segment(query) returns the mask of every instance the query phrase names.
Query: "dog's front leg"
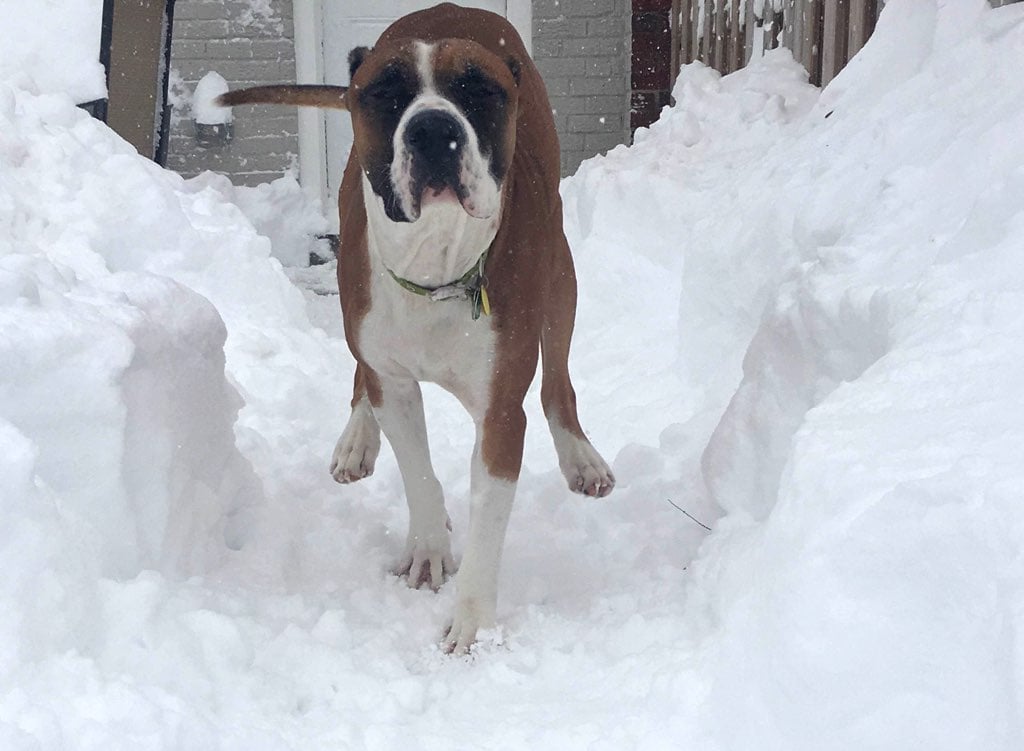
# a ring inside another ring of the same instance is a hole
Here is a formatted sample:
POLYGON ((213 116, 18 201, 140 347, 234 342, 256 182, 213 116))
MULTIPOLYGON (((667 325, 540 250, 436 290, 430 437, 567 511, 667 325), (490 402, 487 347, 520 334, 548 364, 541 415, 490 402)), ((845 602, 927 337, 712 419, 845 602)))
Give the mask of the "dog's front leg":
POLYGON ((394 451, 402 477, 410 515, 409 531, 403 556, 394 570, 397 575, 407 575, 409 585, 415 589, 427 582, 436 591, 443 583, 445 574, 453 574, 455 567, 450 545, 449 521, 445 508, 442 488, 431 465, 420 386, 414 380, 381 379, 382 396, 380 405, 373 408, 377 420, 394 451))
POLYGON ((514 499, 522 458, 526 419, 521 404, 491 405, 484 420, 478 422, 471 472, 471 502, 468 538, 456 581, 457 597, 453 621, 441 644, 445 652, 466 653, 474 642, 479 629, 492 627, 495 621, 498 576, 505 535, 514 499))

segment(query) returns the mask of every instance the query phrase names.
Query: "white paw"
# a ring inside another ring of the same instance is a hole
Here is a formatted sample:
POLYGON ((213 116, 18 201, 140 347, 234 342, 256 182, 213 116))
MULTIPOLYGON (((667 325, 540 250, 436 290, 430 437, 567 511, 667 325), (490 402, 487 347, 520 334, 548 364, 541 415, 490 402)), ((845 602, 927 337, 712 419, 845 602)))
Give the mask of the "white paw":
POLYGON ((337 443, 333 453, 329 472, 337 482, 345 484, 357 481, 373 474, 376 459, 380 449, 380 432, 377 422, 368 408, 360 406, 354 409, 349 421, 337 443))
POLYGON ((593 497, 606 497, 615 486, 615 478, 606 462, 587 440, 564 432, 556 438, 556 448, 559 458, 560 467, 571 491, 593 497))
POLYGON ((476 641, 478 632, 483 629, 488 629, 494 627, 496 607, 493 602, 487 602, 481 599, 468 598, 464 599, 460 598, 457 602, 452 622, 441 641, 441 648, 445 653, 450 654, 462 655, 467 653, 476 641))
POLYGON ((415 535, 411 532, 402 558, 393 570, 395 575, 407 578, 408 585, 416 590, 426 583, 434 592, 441 588, 446 578, 456 573, 456 565, 451 552, 449 529, 432 535, 415 535))

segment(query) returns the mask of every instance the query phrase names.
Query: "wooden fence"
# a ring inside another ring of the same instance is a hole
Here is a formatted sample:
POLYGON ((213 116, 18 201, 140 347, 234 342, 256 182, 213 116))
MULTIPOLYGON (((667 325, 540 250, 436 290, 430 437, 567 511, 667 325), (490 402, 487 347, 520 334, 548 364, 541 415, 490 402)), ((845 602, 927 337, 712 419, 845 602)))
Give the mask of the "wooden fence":
MULTIPOLYGON (((751 58, 782 45, 792 50, 794 57, 805 66, 812 84, 825 86, 863 46, 871 34, 885 0, 677 0, 679 9, 677 17, 679 45, 678 59, 684 63, 700 61, 725 74, 745 66, 751 58)), ((994 8, 1023 0, 988 0, 994 8)))
POLYGON ((764 51, 781 46, 788 47, 808 71, 810 82, 825 86, 862 47, 873 30, 880 10, 881 0, 680 0, 680 61, 685 62, 701 61, 725 74, 737 70, 764 51))

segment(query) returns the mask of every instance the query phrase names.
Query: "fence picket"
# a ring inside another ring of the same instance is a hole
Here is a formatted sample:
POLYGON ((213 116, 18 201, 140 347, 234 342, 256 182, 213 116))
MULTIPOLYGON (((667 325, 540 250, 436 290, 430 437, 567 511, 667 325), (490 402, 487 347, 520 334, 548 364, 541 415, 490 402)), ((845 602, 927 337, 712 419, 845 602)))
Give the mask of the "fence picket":
POLYGON ((782 45, 791 50, 793 49, 794 40, 793 33, 794 31, 792 19, 794 6, 794 0, 784 0, 783 5, 783 12, 782 45))
POLYGON ((713 56, 712 52, 713 38, 714 0, 702 0, 703 16, 703 30, 702 47, 699 53, 699 59, 707 65, 713 68, 713 56))
POLYGON ((821 74, 821 86, 826 86, 832 79, 836 71, 837 55, 836 40, 839 26, 838 15, 839 11, 838 0, 824 0, 822 59, 821 74))
POLYGON ((743 30, 744 46, 744 65, 748 64, 755 54, 754 45, 754 37, 755 19, 753 11, 753 4, 754 0, 746 0, 745 7, 743 30))
POLYGON ((693 4, 691 8, 691 18, 692 24, 690 42, 692 46, 691 62, 699 60, 700 41, 701 35, 700 14, 701 10, 702 0, 693 0, 693 4))
POLYGON ((729 15, 729 34, 728 38, 729 60, 729 72, 739 70, 744 64, 743 58, 744 54, 745 41, 744 36, 741 32, 740 15, 739 6, 740 0, 730 0, 729 15))
POLYGON ((693 0, 679 0, 679 4, 677 9, 679 20, 679 42, 677 46, 674 40, 675 53, 678 57, 680 64, 687 64, 691 62, 690 56, 690 47, 687 42, 691 34, 691 8, 693 0))
POLYGON ((714 67, 720 72, 727 73, 727 63, 725 39, 726 33, 726 10, 725 8, 726 0, 714 0, 715 7, 714 32, 715 36, 714 47, 714 67))

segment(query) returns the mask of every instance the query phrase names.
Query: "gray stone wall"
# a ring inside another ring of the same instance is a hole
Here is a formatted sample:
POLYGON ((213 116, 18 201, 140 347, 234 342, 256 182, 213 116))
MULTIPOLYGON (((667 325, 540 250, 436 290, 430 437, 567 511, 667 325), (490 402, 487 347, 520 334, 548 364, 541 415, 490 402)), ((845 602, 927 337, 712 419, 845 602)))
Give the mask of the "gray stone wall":
POLYGON ((630 0, 533 0, 533 57, 546 83, 561 144, 563 176, 575 172, 581 161, 630 140, 630 0))
POLYGON ((172 77, 171 98, 179 103, 174 107, 166 166, 188 177, 206 169, 225 173, 237 184, 253 185, 279 178, 296 163, 298 151, 296 107, 237 107, 235 113, 234 138, 226 144, 204 147, 197 143, 187 100, 199 79, 210 70, 220 73, 233 88, 262 84, 295 81, 294 35, 291 0, 271 0, 265 3, 255 3, 250 0, 177 0, 175 5, 171 63, 172 77))

